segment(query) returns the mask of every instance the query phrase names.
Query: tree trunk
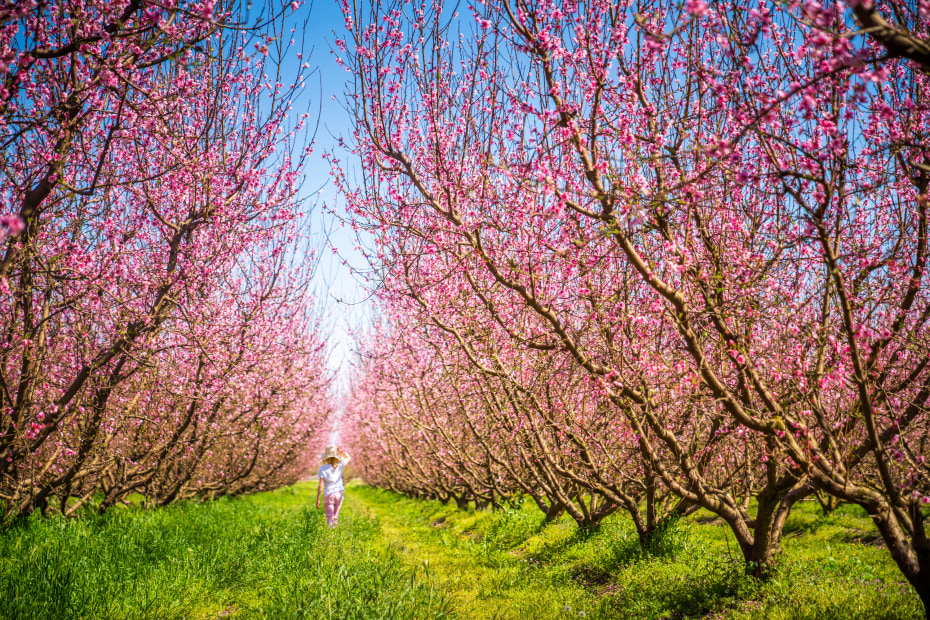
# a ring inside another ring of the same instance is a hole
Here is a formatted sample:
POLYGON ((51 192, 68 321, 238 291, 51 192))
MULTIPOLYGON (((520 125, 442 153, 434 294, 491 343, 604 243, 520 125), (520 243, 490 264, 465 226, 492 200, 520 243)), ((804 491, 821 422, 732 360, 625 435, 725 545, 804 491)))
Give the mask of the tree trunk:
POLYGON ((831 516, 838 507, 844 503, 843 501, 823 491, 819 490, 816 493, 816 498, 823 512, 824 516, 831 516))
POLYGON ((814 491, 807 483, 793 486, 788 492, 768 486, 757 497, 758 507, 756 517, 753 523, 753 542, 748 548, 748 556, 744 555, 748 572, 757 578, 764 580, 770 577, 780 550, 780 539, 787 518, 793 505, 800 499, 814 491))
POLYGON ((752 544, 744 551, 744 559, 746 560, 747 572, 760 579, 765 579, 770 575, 778 550, 781 528, 774 528, 776 512, 779 506, 779 498, 773 493, 763 492, 757 497, 758 507, 753 529, 753 537, 752 544))
POLYGON ((545 512, 545 522, 548 523, 554 522, 564 511, 564 507, 559 501, 553 501, 549 507, 545 512))

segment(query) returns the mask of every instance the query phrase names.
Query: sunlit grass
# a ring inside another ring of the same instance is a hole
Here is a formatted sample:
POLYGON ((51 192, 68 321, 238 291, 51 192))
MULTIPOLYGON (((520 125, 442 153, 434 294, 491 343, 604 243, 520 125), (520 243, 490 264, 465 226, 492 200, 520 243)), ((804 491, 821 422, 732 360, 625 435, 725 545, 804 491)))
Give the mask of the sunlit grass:
POLYGON ((914 591, 907 585, 883 548, 875 545, 875 528, 860 508, 843 505, 833 516, 823 517, 814 502, 800 503, 788 523, 781 562, 774 578, 764 584, 745 576, 737 547, 726 527, 704 512, 673 524, 648 553, 642 552, 631 524, 621 515, 612 516, 595 532, 580 531, 569 518, 545 526, 536 508, 528 505, 499 511, 460 511, 451 505, 408 499, 377 489, 358 487, 349 490, 350 505, 377 515, 383 533, 410 562, 429 562, 433 579, 453 597, 457 609, 467 618, 667 618, 876 619, 923 618, 922 608, 914 591))
POLYGON ((338 530, 330 531, 321 512, 309 509, 313 498, 308 484, 240 499, 178 505, 152 511, 124 508, 71 520, 34 518, 0 533, 0 619, 80 618, 124 619, 261 618, 448 618, 448 604, 422 572, 407 567, 397 556, 378 542, 378 530, 369 519, 346 514, 338 530))
POLYGON ((70 520, 33 518, 0 533, 0 618, 251 619, 486 618, 542 620, 552 618, 678 618, 890 620, 923 617, 919 601, 877 541, 875 529, 861 509, 845 505, 826 518, 814 502, 804 502, 795 509, 786 527, 783 556, 774 577, 764 585, 744 575, 737 547, 724 524, 703 512, 670 525, 648 552, 641 551, 634 530, 622 515, 611 516, 597 531, 580 530, 567 518, 548 525, 530 503, 497 511, 461 511, 437 502, 406 499, 391 492, 350 484, 339 529, 330 531, 321 512, 310 508, 315 489, 306 485, 234 500, 183 504, 151 511, 123 508, 70 520))

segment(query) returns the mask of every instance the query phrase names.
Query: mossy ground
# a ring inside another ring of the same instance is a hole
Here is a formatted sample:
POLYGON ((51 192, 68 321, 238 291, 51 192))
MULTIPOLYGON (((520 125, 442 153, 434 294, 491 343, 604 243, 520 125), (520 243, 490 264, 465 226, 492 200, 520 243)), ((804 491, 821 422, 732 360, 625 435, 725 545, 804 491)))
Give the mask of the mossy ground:
POLYGON ((791 513, 778 569, 765 585, 744 575, 738 551, 725 526, 703 512, 670 525, 647 553, 641 550, 631 526, 621 514, 610 517, 595 531, 580 531, 569 518, 547 525, 531 504, 494 511, 461 510, 436 502, 407 499, 392 493, 359 485, 349 486, 339 529, 327 530, 322 512, 312 508, 316 485, 305 483, 274 492, 201 504, 190 502, 152 511, 121 507, 101 516, 90 513, 73 520, 33 518, 0 532, 0 619, 39 618, 272 618, 457 618, 544 619, 553 618, 876 619, 923 618, 921 604, 877 540, 875 529, 860 509, 845 505, 826 518, 815 503, 803 502, 791 513))

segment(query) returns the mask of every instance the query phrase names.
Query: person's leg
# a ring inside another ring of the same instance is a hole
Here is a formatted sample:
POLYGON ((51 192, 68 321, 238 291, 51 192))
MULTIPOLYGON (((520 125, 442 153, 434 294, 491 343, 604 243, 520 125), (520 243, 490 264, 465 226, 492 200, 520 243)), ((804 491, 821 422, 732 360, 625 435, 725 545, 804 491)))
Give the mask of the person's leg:
POLYGON ((328 526, 333 527, 335 523, 334 514, 339 511, 335 507, 335 501, 338 495, 341 500, 341 494, 331 494, 324 497, 324 505, 328 526))
POLYGON ((341 507, 343 500, 343 492, 339 492, 333 495, 333 514, 332 525, 334 526, 338 524, 338 518, 341 507))

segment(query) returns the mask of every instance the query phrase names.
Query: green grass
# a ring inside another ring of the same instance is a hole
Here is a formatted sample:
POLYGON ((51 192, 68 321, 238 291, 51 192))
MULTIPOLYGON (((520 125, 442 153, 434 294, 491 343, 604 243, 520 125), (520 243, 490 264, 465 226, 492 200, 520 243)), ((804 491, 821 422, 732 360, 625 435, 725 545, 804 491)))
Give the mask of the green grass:
POLYGON ((410 567, 381 543, 375 522, 345 513, 338 529, 328 530, 322 512, 310 509, 315 487, 305 484, 289 489, 231 500, 227 499, 201 504, 189 502, 159 510, 121 508, 72 520, 32 518, 0 533, 0 616, 3 620, 54 618, 148 619, 239 618, 297 619, 449 618, 449 603, 423 571, 410 567))
POLYGON ((201 504, 190 502, 151 511, 124 507, 71 520, 33 518, 0 532, 0 620, 25 618, 290 619, 449 618, 472 619, 656 618, 889 620, 924 617, 919 601, 877 541, 875 529, 861 509, 847 505, 825 518, 814 502, 803 502, 794 510, 787 524, 781 561, 773 579, 763 584, 745 576, 737 548, 725 526, 705 512, 670 524, 647 553, 640 549, 633 529, 623 515, 613 515, 594 531, 579 530, 569 518, 547 525, 531 503, 499 511, 463 511, 436 502, 413 500, 367 486, 349 485, 339 529, 330 531, 321 512, 311 508, 316 488, 303 483, 287 490, 201 504))
POLYGON ((538 511, 529 505, 501 511, 460 511, 440 503, 406 499, 386 491, 361 487, 351 489, 347 500, 357 513, 366 511, 378 519, 383 536, 412 563, 429 566, 436 582, 451 595, 459 612, 466 618, 650 618, 814 619, 887 620, 924 617, 918 597, 906 583, 883 548, 875 544, 876 530, 861 508, 843 505, 833 516, 823 517, 814 502, 801 502, 789 519, 783 543, 783 554, 775 577, 764 584, 746 576, 735 544, 726 527, 704 512, 672 524, 648 553, 641 552, 632 525, 621 515, 610 517, 596 532, 581 532, 569 518, 545 526, 538 511))

